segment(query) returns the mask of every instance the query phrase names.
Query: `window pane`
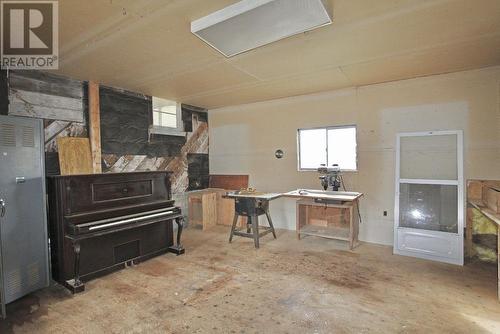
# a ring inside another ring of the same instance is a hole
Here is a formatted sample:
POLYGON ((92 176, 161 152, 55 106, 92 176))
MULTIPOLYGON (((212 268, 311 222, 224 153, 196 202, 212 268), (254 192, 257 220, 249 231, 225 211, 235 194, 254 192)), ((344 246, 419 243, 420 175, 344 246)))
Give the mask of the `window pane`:
POLYGON ((322 164, 326 164, 326 129, 312 129, 308 130, 299 130, 300 169, 314 169, 318 168, 322 164))
POLYGON ((400 184, 400 196, 399 203, 400 207, 399 222, 400 226, 404 227, 438 231, 454 233, 458 233, 458 201, 457 186, 451 185, 408 184, 400 184))
POLYGON ((177 106, 175 105, 171 105, 169 106, 165 106, 161 108, 161 112, 176 115, 177 113, 177 106))
POLYGON ((155 111, 153 111, 153 125, 158 126, 162 125, 161 124, 160 121, 160 117, 159 112, 155 111))
POLYGON ((161 118, 161 126, 169 127, 173 127, 174 129, 177 125, 177 121, 176 120, 177 118, 175 114, 171 115, 173 114, 162 113, 161 118))
POLYGON ((152 97, 153 113, 153 125, 158 126, 164 127, 177 128, 177 103, 174 101, 164 99, 156 97, 152 97))
POLYGON ((407 179, 430 179, 457 180, 458 176, 457 161, 457 137, 454 133, 453 135, 435 135, 402 137, 400 143, 400 178, 407 179))
POLYGON ((348 170, 357 170, 356 157, 356 127, 350 127, 348 128, 344 128, 328 129, 328 165, 338 164, 341 169, 348 170))

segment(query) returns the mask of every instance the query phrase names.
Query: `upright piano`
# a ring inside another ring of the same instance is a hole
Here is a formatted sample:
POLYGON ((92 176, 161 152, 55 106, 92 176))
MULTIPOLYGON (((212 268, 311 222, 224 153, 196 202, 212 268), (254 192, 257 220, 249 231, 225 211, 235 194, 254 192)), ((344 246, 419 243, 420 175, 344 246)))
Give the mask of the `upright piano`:
POLYGON ((67 287, 74 293, 84 291, 84 282, 91 279, 167 252, 181 254, 185 252, 180 243, 183 221, 181 210, 172 199, 169 172, 153 172, 115 173, 48 177, 47 186, 49 213, 49 230, 53 279, 67 287), (173 239, 173 221, 178 225, 176 245, 173 239))

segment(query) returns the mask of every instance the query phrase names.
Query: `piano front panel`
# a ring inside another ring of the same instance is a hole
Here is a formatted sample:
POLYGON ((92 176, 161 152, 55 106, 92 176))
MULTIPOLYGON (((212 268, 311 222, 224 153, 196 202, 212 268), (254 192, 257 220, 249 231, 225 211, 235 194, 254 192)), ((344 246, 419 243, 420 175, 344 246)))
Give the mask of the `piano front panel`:
POLYGON ((130 205, 137 205, 157 201, 170 199, 170 184, 168 172, 140 172, 138 173, 122 173, 69 176, 63 177, 67 201, 64 214, 69 215, 98 210, 118 208, 130 205))
POLYGON ((125 182, 109 183, 104 184, 94 183, 92 185, 92 193, 93 197, 92 200, 94 203, 112 201, 129 198, 136 198, 141 197, 152 196, 153 187, 152 180, 138 180, 125 182))
MULTIPOLYGON (((83 240, 81 242, 80 265, 80 271, 83 281, 87 281, 95 277, 102 275, 103 271, 110 271, 117 270, 123 267, 122 263, 130 260, 136 258, 140 261, 159 254, 166 252, 168 247, 173 246, 173 233, 172 222, 168 221, 144 226, 132 229, 83 240)), ((64 280, 68 280, 73 278, 74 270, 74 257, 71 242, 65 240, 65 260, 63 274, 64 280)))

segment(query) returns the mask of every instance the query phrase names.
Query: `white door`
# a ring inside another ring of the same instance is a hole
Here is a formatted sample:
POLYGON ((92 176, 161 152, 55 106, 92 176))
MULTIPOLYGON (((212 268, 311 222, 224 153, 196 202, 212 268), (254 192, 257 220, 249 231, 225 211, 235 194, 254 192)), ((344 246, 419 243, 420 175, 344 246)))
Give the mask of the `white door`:
POLYGON ((456 264, 463 265, 464 200, 463 163, 463 136, 462 131, 430 131, 432 132, 402 133, 397 135, 395 209, 394 253, 397 254, 456 264))

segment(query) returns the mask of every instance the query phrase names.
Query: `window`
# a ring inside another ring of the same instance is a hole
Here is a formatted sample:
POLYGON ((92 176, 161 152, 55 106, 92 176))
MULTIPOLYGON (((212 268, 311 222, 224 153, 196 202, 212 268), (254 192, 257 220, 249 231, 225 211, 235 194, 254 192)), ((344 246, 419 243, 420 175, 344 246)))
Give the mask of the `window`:
POLYGON ((156 97, 152 97, 152 103, 153 107, 152 114, 153 123, 152 125, 151 132, 154 133, 174 135, 184 135, 182 127, 181 112, 180 104, 174 101, 164 99, 156 97))
POLYGON ((357 170, 356 131, 356 126, 345 126, 341 127, 331 127, 308 129, 299 129, 298 134, 299 170, 315 170, 321 165, 325 165, 330 167, 334 164, 338 164, 342 170, 357 170))

